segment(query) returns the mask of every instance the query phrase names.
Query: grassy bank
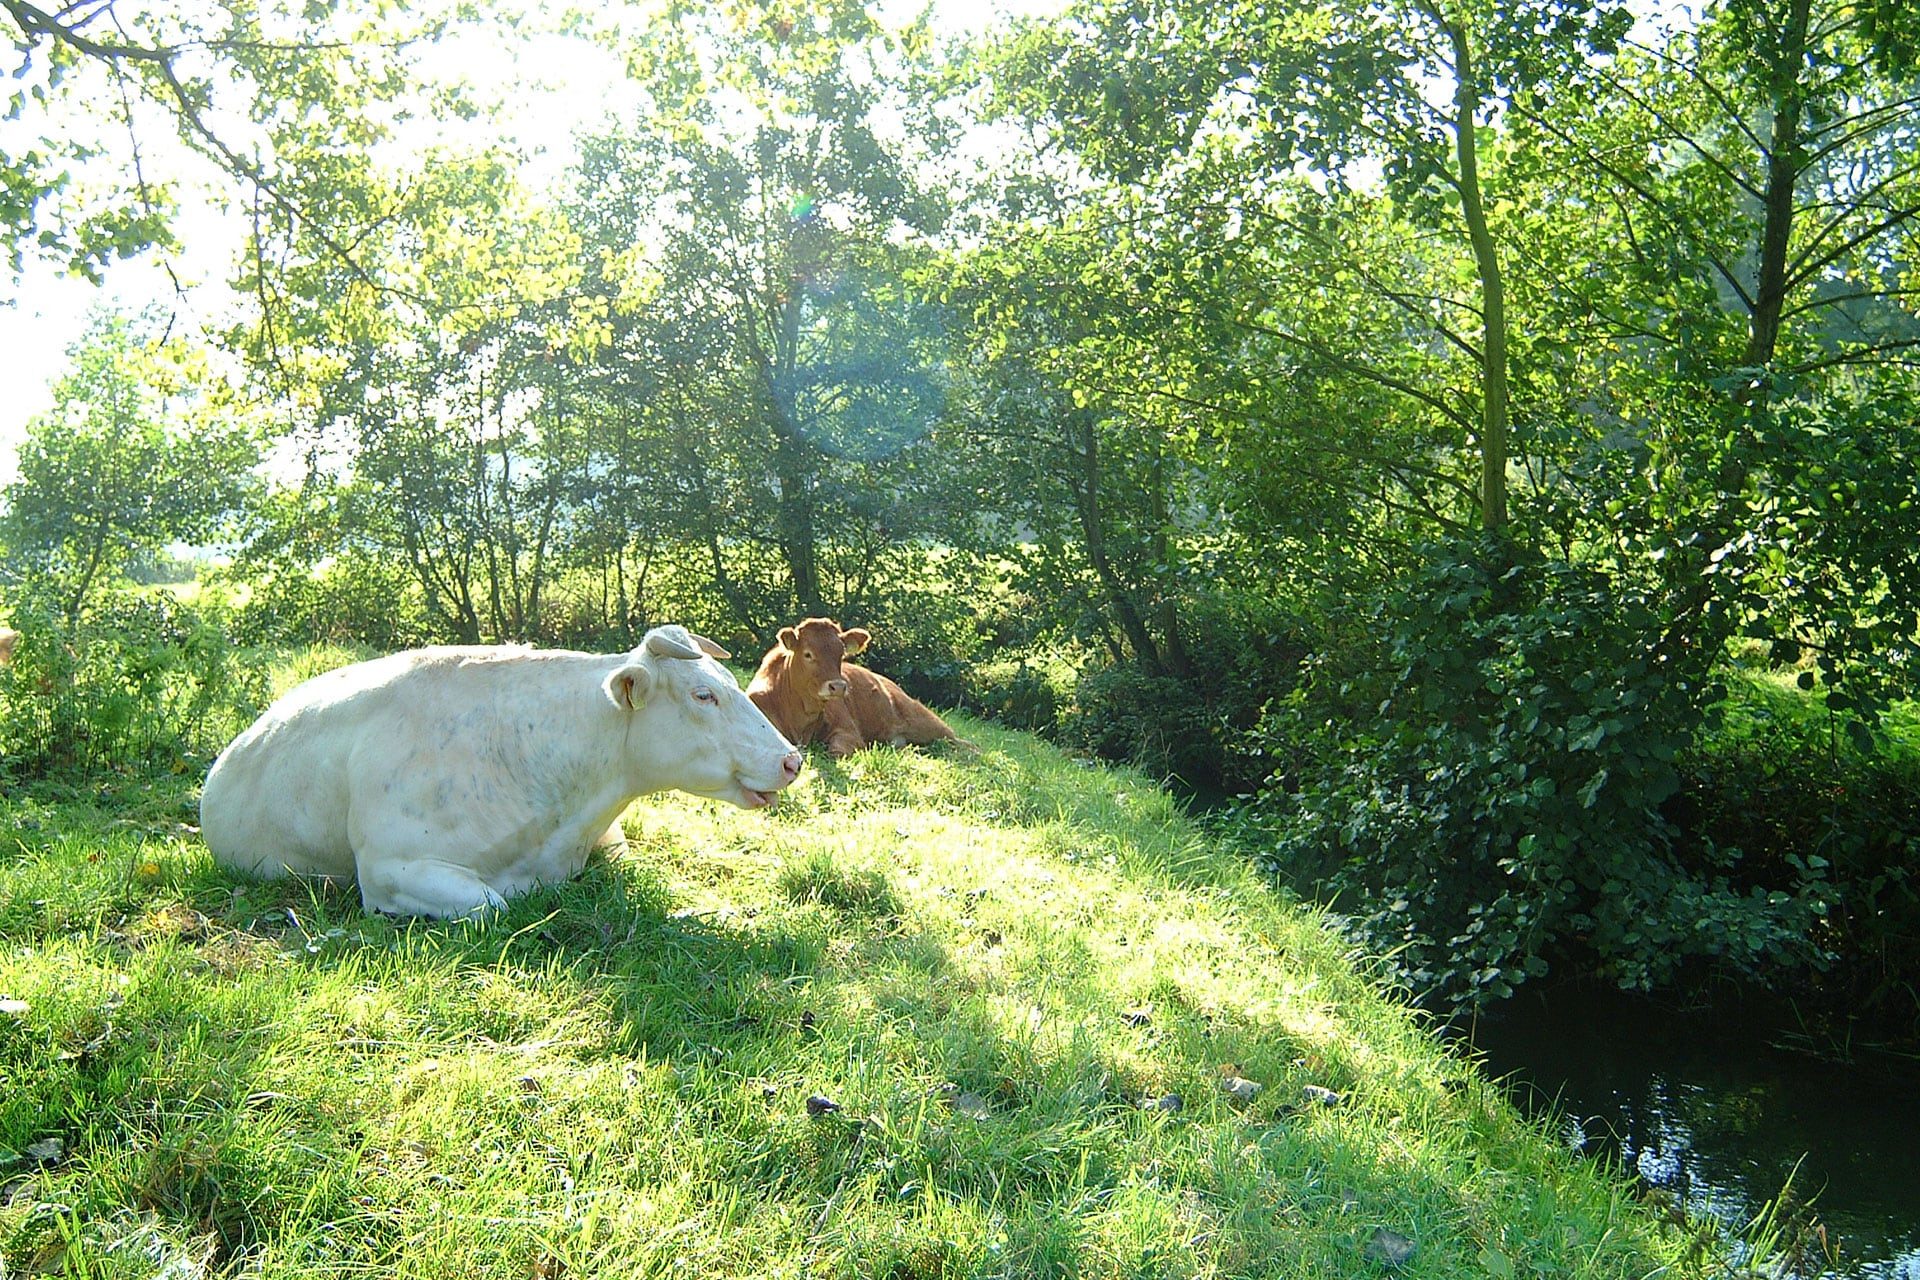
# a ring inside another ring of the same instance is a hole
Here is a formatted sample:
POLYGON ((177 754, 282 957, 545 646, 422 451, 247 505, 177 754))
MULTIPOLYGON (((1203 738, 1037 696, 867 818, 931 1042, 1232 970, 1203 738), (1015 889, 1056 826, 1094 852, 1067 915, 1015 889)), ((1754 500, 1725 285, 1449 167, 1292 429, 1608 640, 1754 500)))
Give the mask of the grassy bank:
POLYGON ((640 802, 627 818, 632 847, 483 926, 366 918, 351 893, 241 882, 218 871, 192 829, 193 777, 121 780, 97 791, 8 801, 0 830, 0 1253, 9 1275, 193 1275, 688 1276, 1641 1276, 1702 1265, 1689 1240, 1518 1120, 1496 1090, 1379 995, 1331 933, 1205 846, 1163 793, 1137 776, 1080 765, 1031 738, 968 722, 979 758, 879 750, 813 767, 771 816, 668 796, 640 802))

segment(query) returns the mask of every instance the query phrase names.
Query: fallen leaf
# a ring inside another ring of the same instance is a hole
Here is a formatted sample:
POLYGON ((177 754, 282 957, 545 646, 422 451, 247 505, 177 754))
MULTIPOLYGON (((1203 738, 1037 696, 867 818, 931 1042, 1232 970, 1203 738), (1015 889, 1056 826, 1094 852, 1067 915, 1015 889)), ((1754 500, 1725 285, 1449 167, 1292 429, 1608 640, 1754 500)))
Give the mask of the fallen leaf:
POLYGON ((1415 1241, 1408 1237, 1384 1228, 1377 1228, 1363 1250, 1367 1256, 1382 1262, 1388 1266, 1399 1266, 1411 1258, 1417 1247, 1415 1241))

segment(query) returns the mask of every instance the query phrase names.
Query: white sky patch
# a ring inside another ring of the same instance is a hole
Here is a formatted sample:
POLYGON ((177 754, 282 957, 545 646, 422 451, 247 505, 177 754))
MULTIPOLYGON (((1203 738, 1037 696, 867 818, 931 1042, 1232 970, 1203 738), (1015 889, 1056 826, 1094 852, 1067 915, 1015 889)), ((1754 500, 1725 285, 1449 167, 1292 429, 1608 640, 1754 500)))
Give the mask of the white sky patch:
MULTIPOLYGON (((16 478, 16 451, 29 420, 53 406, 52 388, 93 307, 136 311, 152 305, 173 316, 176 333, 217 332, 244 317, 245 303, 226 286, 246 234, 246 220, 223 206, 246 193, 214 188, 210 164, 181 147, 169 122, 156 116, 140 125, 140 144, 149 178, 163 172, 180 178, 174 230, 179 248, 109 265, 99 286, 31 257, 20 281, 0 277, 0 487, 16 478)), ((381 148, 380 161, 403 167, 436 146, 475 147, 502 142, 521 156, 524 181, 535 191, 554 185, 573 161, 575 135, 639 110, 642 95, 626 78, 621 56, 583 38, 498 27, 472 28, 420 52, 423 69, 436 79, 469 83, 480 102, 501 107, 470 121, 435 121, 423 115, 381 148)), ((989 30, 1019 16, 1048 16, 1064 9, 1066 0, 932 0, 888 0, 877 7, 884 22, 904 24, 927 9, 937 30, 954 35, 989 30)), ((124 153, 125 127, 103 113, 72 121, 72 130, 111 144, 110 156, 124 153)), ((248 126, 231 120, 236 134, 243 137, 248 126)))

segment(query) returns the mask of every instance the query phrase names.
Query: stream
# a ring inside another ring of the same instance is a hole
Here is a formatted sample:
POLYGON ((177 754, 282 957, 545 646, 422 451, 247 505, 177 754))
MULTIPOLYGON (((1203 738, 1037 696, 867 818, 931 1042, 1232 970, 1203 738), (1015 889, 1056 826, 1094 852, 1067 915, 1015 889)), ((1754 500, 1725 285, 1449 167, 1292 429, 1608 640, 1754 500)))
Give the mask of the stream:
POLYGON ((1920 1080, 1911 1068, 1904 1080, 1876 1068, 1829 1064, 1781 1050, 1749 1022, 1713 1011, 1680 1010, 1613 992, 1563 988, 1542 994, 1522 992, 1470 1030, 1489 1076, 1507 1082, 1515 1102, 1584 1154, 1616 1160, 1622 1169, 1726 1224, 1730 1239, 1793 1178, 1794 1194, 1825 1227, 1826 1249, 1815 1247, 1793 1275, 1851 1280, 1920 1280, 1920 1080))

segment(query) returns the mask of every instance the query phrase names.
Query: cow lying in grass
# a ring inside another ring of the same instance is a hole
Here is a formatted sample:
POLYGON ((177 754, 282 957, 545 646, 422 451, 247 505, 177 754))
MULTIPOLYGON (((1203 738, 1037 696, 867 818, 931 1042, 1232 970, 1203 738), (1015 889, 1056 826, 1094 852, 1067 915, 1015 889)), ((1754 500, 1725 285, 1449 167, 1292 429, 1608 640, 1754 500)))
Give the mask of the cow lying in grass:
POLYGON ((811 618, 779 632, 778 643, 765 655, 747 690, 749 697, 787 738, 799 745, 822 740, 833 757, 842 757, 871 743, 916 744, 950 741, 967 750, 978 749, 958 736, 937 714, 903 691, 895 681, 844 659, 863 652, 871 640, 867 630, 856 628, 844 631, 830 619, 811 618))
POLYGON ((365 908, 407 915, 460 916, 483 910, 533 886, 563 881, 580 872, 592 847, 617 841, 619 815, 637 795, 671 787, 752 809, 770 806, 800 772, 802 756, 741 691, 717 646, 674 625, 652 629, 634 652, 609 656, 509 647, 446 647, 410 651, 346 667, 309 680, 279 699, 217 758, 202 792, 203 836, 220 864, 259 876, 304 875, 358 881, 365 908))

